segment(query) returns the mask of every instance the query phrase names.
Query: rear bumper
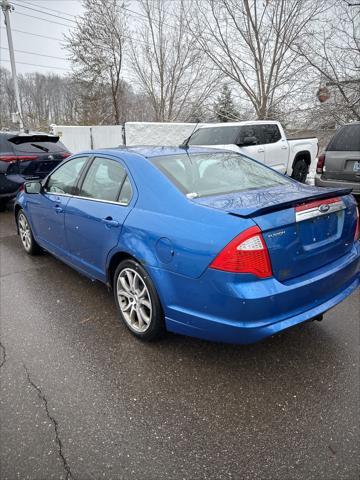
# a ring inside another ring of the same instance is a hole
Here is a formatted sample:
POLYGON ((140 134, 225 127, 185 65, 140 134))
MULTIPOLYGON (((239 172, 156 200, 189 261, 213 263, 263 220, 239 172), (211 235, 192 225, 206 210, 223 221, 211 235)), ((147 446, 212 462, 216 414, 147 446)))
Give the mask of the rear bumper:
POLYGON ((352 194, 358 196, 356 195, 360 195, 360 182, 353 182, 343 181, 339 180, 325 179, 320 175, 316 174, 315 177, 315 185, 319 187, 335 187, 352 188, 352 194))
POLYGON ((273 278, 264 280, 247 281, 246 276, 230 274, 209 269, 203 276, 197 279, 191 279, 152 268, 150 274, 156 283, 165 311, 167 330, 177 333, 196 337, 213 341, 242 344, 255 342, 318 316, 338 304, 355 290, 360 285, 360 244, 358 241, 351 253, 324 267, 285 284, 273 278))

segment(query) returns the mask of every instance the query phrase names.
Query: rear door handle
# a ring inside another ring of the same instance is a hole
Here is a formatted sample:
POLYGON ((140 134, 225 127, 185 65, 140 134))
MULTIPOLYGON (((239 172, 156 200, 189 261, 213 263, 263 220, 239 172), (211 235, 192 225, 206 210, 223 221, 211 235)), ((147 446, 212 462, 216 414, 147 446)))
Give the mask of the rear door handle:
POLYGON ((61 213, 63 212, 63 208, 58 205, 57 204, 54 208, 55 212, 57 213, 61 213))
POLYGON ((280 148, 286 150, 287 150, 287 145, 286 147, 285 145, 280 148))
POLYGON ((118 227, 120 226, 120 222, 113 220, 113 218, 109 216, 103 219, 103 220, 105 224, 109 227, 118 227))
POLYGON ((264 152, 265 151, 264 148, 260 148, 259 147, 258 152, 264 152))

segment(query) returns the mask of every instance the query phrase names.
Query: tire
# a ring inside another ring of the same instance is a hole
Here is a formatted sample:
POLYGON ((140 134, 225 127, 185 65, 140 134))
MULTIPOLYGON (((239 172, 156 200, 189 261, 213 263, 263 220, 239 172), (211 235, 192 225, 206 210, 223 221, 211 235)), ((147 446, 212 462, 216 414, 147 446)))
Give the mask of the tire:
POLYGON ((157 292, 146 270, 135 260, 129 259, 121 262, 114 273, 113 286, 115 300, 120 316, 120 317, 132 334, 138 338, 145 341, 151 341, 159 339, 165 331, 164 315, 157 292))
POLYGON ((305 183, 307 177, 308 171, 308 166, 307 162, 303 159, 298 159, 293 167, 292 178, 302 183, 305 183))
POLYGON ((22 245, 26 253, 30 255, 35 255, 40 253, 41 249, 35 240, 33 236, 29 222, 23 210, 21 208, 17 215, 17 223, 20 237, 22 245))

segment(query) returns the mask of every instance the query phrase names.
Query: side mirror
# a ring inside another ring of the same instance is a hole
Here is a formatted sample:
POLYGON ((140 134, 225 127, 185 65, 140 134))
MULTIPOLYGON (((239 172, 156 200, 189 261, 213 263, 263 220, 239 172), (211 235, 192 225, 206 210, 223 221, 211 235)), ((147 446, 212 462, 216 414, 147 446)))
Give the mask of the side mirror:
POLYGON ((244 137, 243 142, 238 146, 245 146, 256 145, 257 143, 257 138, 254 136, 246 136, 248 137, 244 137))
POLYGON ((26 193, 31 194, 37 194, 41 193, 43 187, 40 181, 31 181, 33 182, 28 182, 24 184, 24 188, 26 193))

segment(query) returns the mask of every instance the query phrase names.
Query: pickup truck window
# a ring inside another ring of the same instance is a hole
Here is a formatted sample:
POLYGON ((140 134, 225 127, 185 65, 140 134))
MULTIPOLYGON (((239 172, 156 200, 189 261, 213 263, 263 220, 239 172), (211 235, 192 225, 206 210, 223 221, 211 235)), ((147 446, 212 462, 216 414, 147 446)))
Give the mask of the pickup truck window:
POLYGON ((235 144, 239 134, 239 126, 223 126, 217 127, 201 128, 194 132, 189 141, 189 145, 220 145, 235 144))
POLYGON ((275 124, 265 124, 263 125, 259 125, 258 128, 261 129, 261 143, 264 144, 275 143, 281 139, 281 134, 279 129, 277 125, 275 124))
POLYGON ((281 134, 277 124, 262 124, 260 125, 225 126, 201 128, 194 132, 189 141, 189 145, 226 145, 233 144, 241 146, 242 145, 246 145, 246 139, 253 138, 257 140, 252 144, 257 145, 275 143, 281 139, 281 134))
POLYGON ((188 194, 197 197, 201 197, 211 195, 217 195, 256 189, 263 189, 286 184, 290 181, 284 176, 243 155, 232 152, 225 153, 221 152, 214 153, 188 154, 154 157, 150 159, 184 194, 188 194))

